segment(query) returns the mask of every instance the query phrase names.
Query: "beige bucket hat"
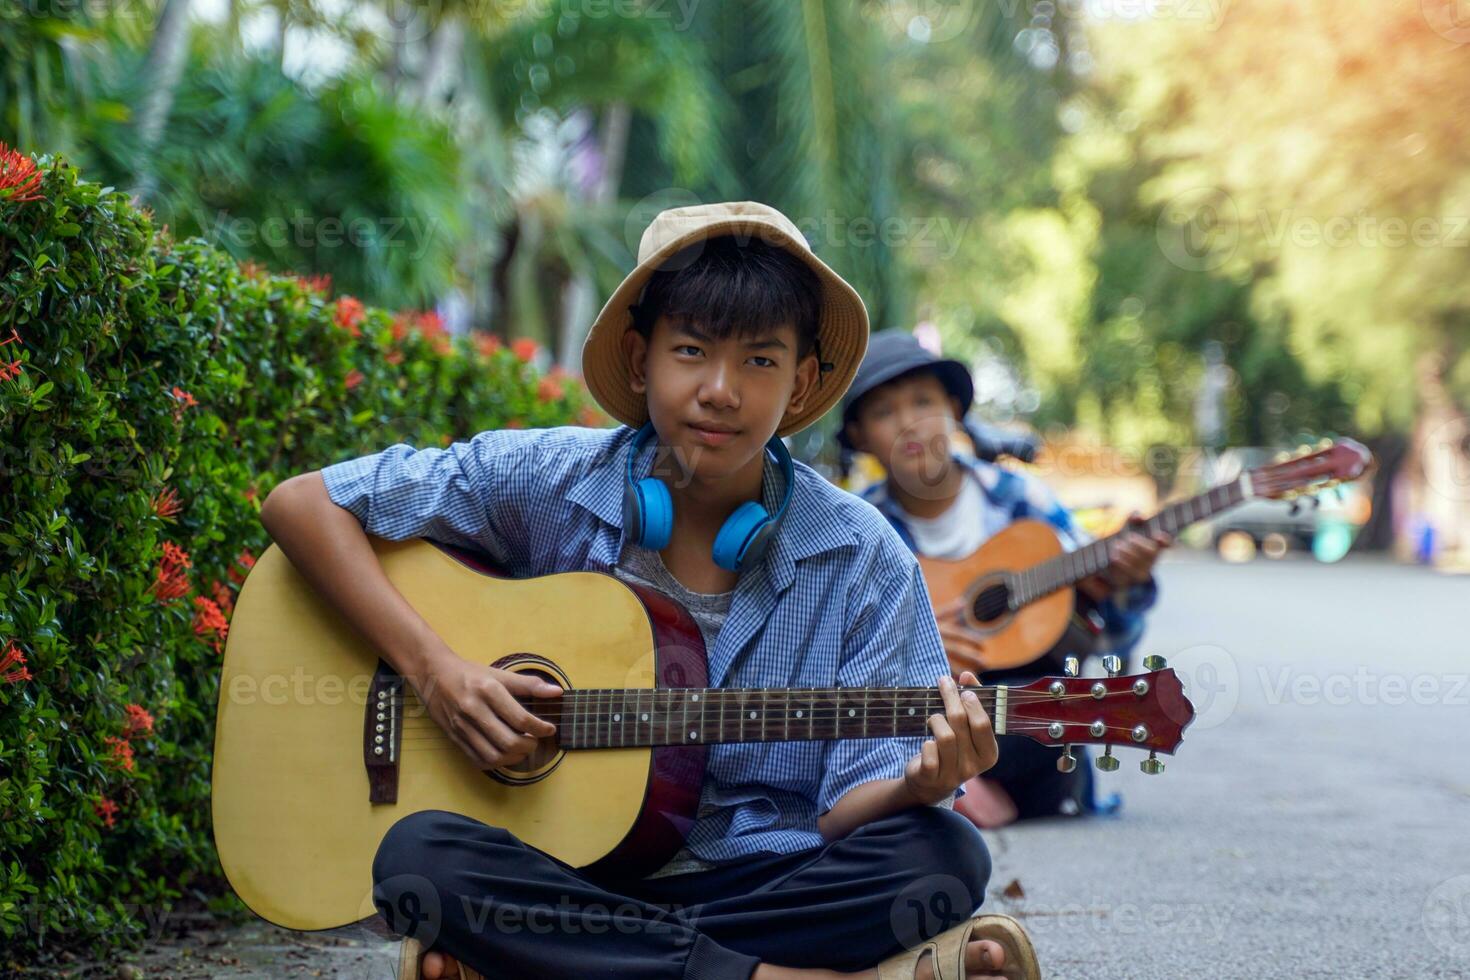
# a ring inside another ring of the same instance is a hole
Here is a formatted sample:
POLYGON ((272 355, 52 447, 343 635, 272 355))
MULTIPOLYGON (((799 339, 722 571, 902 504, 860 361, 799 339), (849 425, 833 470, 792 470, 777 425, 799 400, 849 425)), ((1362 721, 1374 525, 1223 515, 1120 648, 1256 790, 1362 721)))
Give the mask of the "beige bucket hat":
POLYGON ((634 322, 630 307, 638 302, 649 279, 665 261, 689 245, 725 235, 755 239, 786 250, 806 263, 816 274, 822 289, 818 338, 824 366, 815 395, 798 414, 785 417, 775 433, 780 437, 801 431, 838 403, 853 379, 867 348, 869 322, 865 305, 855 290, 816 256, 795 224, 778 210, 758 202, 734 202, 673 208, 659 213, 643 233, 638 250, 638 264, 613 293, 589 330, 582 356, 582 375, 595 400, 611 417, 636 428, 648 420, 646 399, 633 391, 620 340, 634 322))

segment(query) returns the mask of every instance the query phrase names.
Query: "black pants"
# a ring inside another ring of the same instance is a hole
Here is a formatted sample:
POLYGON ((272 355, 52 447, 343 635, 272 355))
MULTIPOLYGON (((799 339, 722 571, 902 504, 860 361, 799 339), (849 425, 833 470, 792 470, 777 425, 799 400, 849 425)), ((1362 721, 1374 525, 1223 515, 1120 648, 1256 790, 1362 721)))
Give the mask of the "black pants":
POLYGON ((788 855, 763 854, 709 871, 652 879, 596 880, 499 829, 446 811, 421 811, 397 821, 382 841, 373 864, 375 904, 390 928, 450 954, 491 978, 609 978, 647 980, 746 980, 761 961, 784 966, 860 970, 965 920, 981 904, 990 872, 989 854, 977 830, 962 816, 941 808, 921 806, 881 819, 823 847, 788 855))

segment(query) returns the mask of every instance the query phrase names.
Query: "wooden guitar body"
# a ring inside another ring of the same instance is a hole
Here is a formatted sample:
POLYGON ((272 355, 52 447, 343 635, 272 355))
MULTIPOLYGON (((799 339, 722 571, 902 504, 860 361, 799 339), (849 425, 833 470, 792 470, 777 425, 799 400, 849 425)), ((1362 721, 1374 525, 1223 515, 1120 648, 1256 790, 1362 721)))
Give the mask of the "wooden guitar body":
POLYGON ((918 556, 937 618, 956 617, 969 626, 986 654, 982 664, 950 662, 956 673, 962 669, 1001 670, 1031 663, 1061 640, 1075 608, 1075 589, 1065 587, 1012 610, 1003 601, 1010 592, 1013 576, 1064 554, 1064 547, 1050 525, 1038 520, 1021 520, 994 535, 968 557, 956 561, 918 556))
MULTIPOLYGON (((1028 665, 1053 649, 1071 625, 1076 599, 1074 584, 1110 565, 1110 544, 1121 531, 1067 553, 1050 525, 1038 520, 1018 521, 992 537, 967 558, 955 561, 919 557, 937 620, 961 623, 968 628, 983 651, 980 663, 960 662, 954 654, 949 655, 953 670, 993 671, 1028 665)), ((1342 439, 1311 452, 1252 470, 1195 496, 1169 505, 1150 518, 1124 529, 1150 534, 1160 531, 1174 536, 1183 528, 1250 499, 1276 499, 1363 476, 1372 465, 1372 456, 1364 447, 1350 439, 1342 439)))
MULTIPOLYGON (((921 737, 945 703, 937 686, 825 686, 794 688, 710 688, 703 637, 690 614, 671 598, 591 571, 512 580, 470 555, 421 540, 393 542, 370 538, 377 559, 395 587, 461 658, 502 669, 532 673, 562 688, 555 698, 516 697, 525 708, 557 727, 530 758, 511 766, 481 772, 428 714, 419 696, 434 701, 433 678, 401 678, 318 594, 274 545, 257 561, 237 600, 222 670, 214 752, 212 814, 219 861, 238 896, 267 921, 298 930, 334 928, 374 916, 371 868, 380 841, 398 820, 417 811, 445 810, 498 827, 562 862, 600 874, 638 877, 658 868, 677 852, 694 825, 709 744, 921 737)), ((1021 735, 1048 745, 1120 745, 1150 752, 1145 771, 1163 771, 1155 753, 1174 751, 1193 714, 1178 677, 1160 661, 1139 676, 1041 678, 1023 686, 971 685, 998 734, 1021 735)))
MULTIPOLYGON (((482 773, 428 716, 411 689, 386 700, 387 713, 400 710, 401 741, 373 746, 375 678, 380 662, 368 646, 315 592, 274 545, 262 555, 240 593, 223 664, 214 756, 212 807, 215 839, 225 873, 242 900, 272 923, 298 930, 332 929, 373 915, 371 865, 378 844, 394 822, 414 811, 443 808, 501 828, 573 865, 639 874, 659 867, 680 847, 697 810, 706 754, 704 745, 604 749, 596 752, 547 751, 516 772, 482 773), (380 763, 394 754, 390 794, 380 763), (394 796, 394 802, 369 802, 373 794, 394 796)), ((583 572, 520 580, 504 579, 466 555, 413 542, 370 540, 390 580, 459 656, 508 669, 534 671, 566 688, 705 687, 707 667, 702 636, 686 610, 660 594, 631 587, 606 574, 583 572), (555 663, 526 651, 555 651, 555 663)))

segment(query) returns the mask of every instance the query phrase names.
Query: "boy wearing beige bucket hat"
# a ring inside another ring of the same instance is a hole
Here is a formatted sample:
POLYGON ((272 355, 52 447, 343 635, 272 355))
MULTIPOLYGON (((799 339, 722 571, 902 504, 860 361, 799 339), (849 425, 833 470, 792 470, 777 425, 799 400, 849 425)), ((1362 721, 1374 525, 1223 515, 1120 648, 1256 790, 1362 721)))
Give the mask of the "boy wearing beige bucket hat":
POLYGON ((365 619, 385 657, 406 679, 423 678, 429 713, 482 770, 519 762, 554 726, 504 705, 560 693, 548 683, 463 660, 387 593, 364 533, 392 539, 422 536, 484 551, 516 578, 594 570, 673 597, 691 614, 705 641, 709 688, 939 687, 946 712, 929 720, 934 737, 709 743, 692 821, 667 828, 684 846, 637 874, 568 867, 500 830, 461 815, 430 810, 399 819, 380 843, 373 867, 376 906, 394 932, 414 936, 417 894, 426 879, 441 898, 429 954, 409 941, 400 976, 739 978, 913 976, 928 939, 933 977, 1034 976, 1034 959, 1019 927, 996 916, 970 917, 984 897, 990 859, 976 829, 949 807, 956 787, 995 762, 995 739, 985 712, 953 683, 916 560, 878 511, 788 455, 780 439, 814 422, 839 401, 864 357, 869 323, 858 294, 815 255, 795 225, 772 207, 744 202, 673 209, 659 214, 641 238, 637 266, 614 292, 586 338, 582 369, 590 391, 621 427, 488 431, 444 449, 398 446, 285 482, 262 513, 276 542, 351 619, 365 619), (627 928, 491 929, 476 909, 487 900, 522 924, 570 904, 577 925, 597 910, 617 910, 627 928), (489 697, 457 697, 464 689, 491 690, 489 697), (338 555, 330 570, 309 555, 338 555))

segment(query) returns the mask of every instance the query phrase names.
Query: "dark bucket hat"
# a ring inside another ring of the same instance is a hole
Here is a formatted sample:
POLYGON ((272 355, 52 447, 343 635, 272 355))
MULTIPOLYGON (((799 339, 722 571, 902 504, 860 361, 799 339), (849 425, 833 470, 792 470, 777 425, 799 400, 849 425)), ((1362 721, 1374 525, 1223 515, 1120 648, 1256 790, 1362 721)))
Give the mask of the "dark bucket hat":
POLYGON ((837 435, 839 445, 848 450, 854 449, 846 436, 846 425, 853 417, 858 402, 869 392, 880 385, 905 375, 928 369, 937 376, 949 394, 960 401, 962 419, 973 405, 974 393, 973 382, 968 368, 960 361, 939 358, 924 348, 910 332, 899 329, 890 329, 871 334, 865 356, 841 403, 841 419, 837 435))

